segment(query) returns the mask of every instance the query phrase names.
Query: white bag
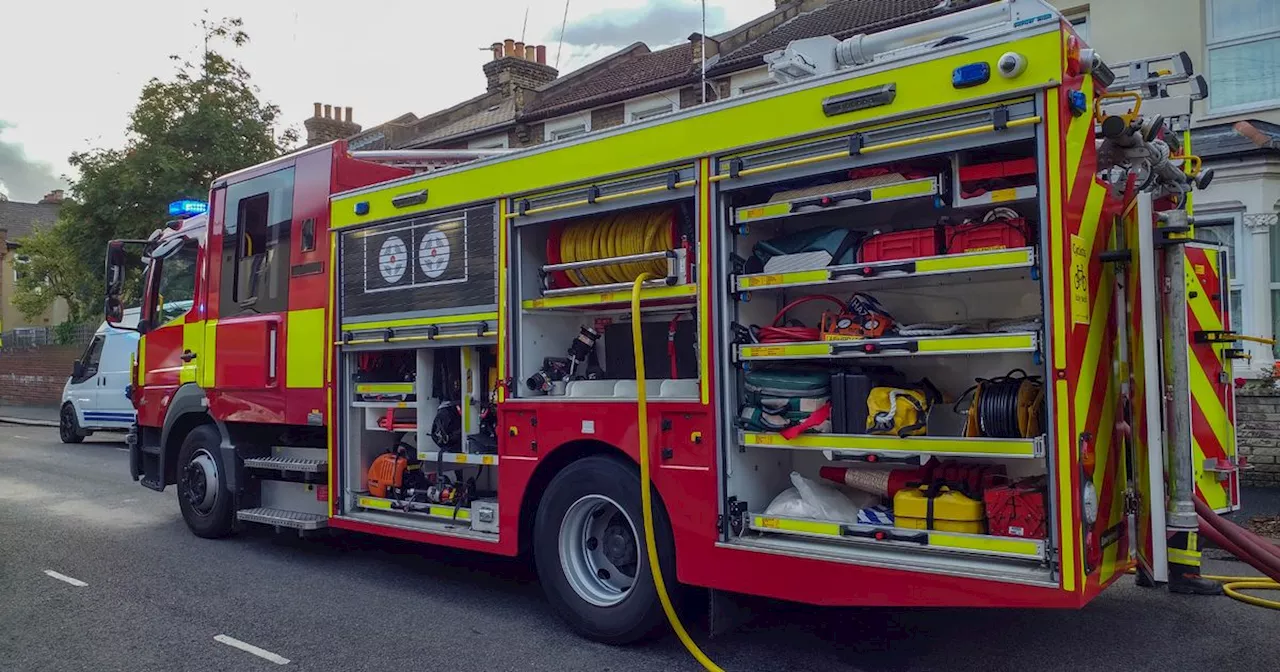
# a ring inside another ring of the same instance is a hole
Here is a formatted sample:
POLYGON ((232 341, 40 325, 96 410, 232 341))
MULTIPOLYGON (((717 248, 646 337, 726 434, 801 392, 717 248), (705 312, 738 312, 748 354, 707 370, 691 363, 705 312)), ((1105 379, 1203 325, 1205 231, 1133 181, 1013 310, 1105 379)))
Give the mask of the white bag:
POLYGON ((859 511, 864 507, 874 505, 878 500, 875 496, 868 493, 855 493, 860 501, 854 501, 848 494, 834 486, 803 477, 797 472, 791 472, 791 479, 804 503, 814 512, 808 517, 835 522, 857 523, 859 511))

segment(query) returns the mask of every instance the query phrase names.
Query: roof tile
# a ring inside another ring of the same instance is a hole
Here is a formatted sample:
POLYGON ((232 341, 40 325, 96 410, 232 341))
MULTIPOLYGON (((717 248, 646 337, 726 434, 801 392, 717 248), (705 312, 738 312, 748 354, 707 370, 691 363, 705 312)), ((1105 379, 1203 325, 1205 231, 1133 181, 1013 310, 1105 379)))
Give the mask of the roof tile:
POLYGON ((7 230, 6 240, 12 241, 30 234, 33 229, 42 225, 52 225, 55 221, 60 208, 60 204, 25 203, 0 200, 0 230, 7 230))
POLYGON ((553 116, 559 111, 611 103, 618 99, 631 97, 654 90, 673 80, 679 80, 693 72, 693 46, 689 43, 683 43, 672 47, 636 56, 614 67, 592 74, 581 82, 571 86, 558 87, 542 96, 526 109, 526 116, 532 120, 553 116))

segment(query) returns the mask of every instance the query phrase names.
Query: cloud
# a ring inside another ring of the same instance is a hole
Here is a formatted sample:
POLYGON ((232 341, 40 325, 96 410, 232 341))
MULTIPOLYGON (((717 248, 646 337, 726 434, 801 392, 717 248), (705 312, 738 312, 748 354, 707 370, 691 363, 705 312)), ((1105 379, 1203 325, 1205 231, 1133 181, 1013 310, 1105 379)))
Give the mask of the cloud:
MULTIPOLYGON (((641 41, 654 48, 672 45, 681 42, 692 33, 700 30, 702 20, 701 5, 697 0, 654 0, 643 7, 602 12, 570 20, 563 33, 567 52, 570 47, 610 47, 617 48, 641 41)), ((708 6, 707 13, 708 32, 712 33, 727 21, 723 7, 708 6)), ((557 30, 548 39, 548 45, 555 45, 559 38, 557 30)))
POLYGON ((5 129, 14 127, 9 123, 0 119, 0 191, 15 201, 36 202, 52 189, 66 188, 65 181, 56 175, 51 164, 28 157, 21 143, 7 141, 2 137, 5 129))

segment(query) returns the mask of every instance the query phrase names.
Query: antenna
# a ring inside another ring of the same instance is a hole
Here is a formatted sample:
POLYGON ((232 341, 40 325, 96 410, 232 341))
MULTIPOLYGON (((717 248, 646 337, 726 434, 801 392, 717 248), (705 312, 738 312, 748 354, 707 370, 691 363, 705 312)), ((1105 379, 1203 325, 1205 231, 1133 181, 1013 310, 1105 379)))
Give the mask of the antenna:
POLYGON ((701 46, 700 50, 701 58, 701 101, 704 105, 707 101, 706 62, 706 0, 702 0, 701 5, 701 46))
POLYGON ((524 16, 524 20, 522 26, 520 41, 524 43, 527 29, 527 24, 529 13, 529 7, 530 6, 526 5, 526 11, 524 16))
POLYGON ((567 24, 567 17, 569 9, 570 0, 566 0, 564 14, 562 21, 562 27, 560 35, 555 64, 555 66, 558 70, 564 39, 565 31, 567 24))

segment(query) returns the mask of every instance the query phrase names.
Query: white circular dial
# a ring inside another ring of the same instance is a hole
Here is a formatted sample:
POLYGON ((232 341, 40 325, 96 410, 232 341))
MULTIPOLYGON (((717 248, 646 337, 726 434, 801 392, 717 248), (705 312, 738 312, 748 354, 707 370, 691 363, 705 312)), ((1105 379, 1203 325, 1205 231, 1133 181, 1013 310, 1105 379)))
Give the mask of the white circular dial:
POLYGON ((437 279, 447 271, 450 258, 450 244, 447 236, 442 232, 433 230, 427 233, 422 237, 419 248, 419 264, 423 273, 430 279, 437 279))
POLYGON ((403 240, 397 236, 389 236, 381 245, 378 261, 380 274, 387 283, 394 284, 400 281, 407 269, 407 249, 403 240))
POLYGON ((1083 516, 1086 524, 1091 526, 1097 521, 1099 504, 1097 492, 1095 487, 1091 481, 1086 481, 1083 486, 1082 491, 1083 516))

